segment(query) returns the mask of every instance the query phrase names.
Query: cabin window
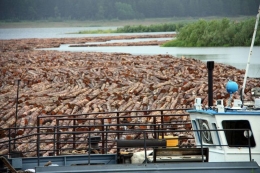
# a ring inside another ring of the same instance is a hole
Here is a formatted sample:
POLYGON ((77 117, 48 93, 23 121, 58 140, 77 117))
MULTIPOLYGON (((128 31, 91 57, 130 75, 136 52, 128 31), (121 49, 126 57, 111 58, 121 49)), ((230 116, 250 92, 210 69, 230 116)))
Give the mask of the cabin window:
POLYGON ((255 143, 254 137, 252 133, 251 128, 249 121, 245 120, 224 120, 226 121, 222 121, 222 124, 226 138, 227 142, 229 147, 248 147, 249 145, 249 141, 251 147, 255 147, 256 144, 255 143), (250 130, 248 135, 248 131, 246 130, 250 130))
POLYGON ((197 123, 196 122, 195 120, 192 120, 192 124, 194 132, 194 133, 199 140, 200 137, 199 136, 197 123))
POLYGON ((216 145, 219 145, 221 147, 220 139, 218 133, 216 123, 212 123, 212 129, 216 131, 213 132, 215 132, 217 139, 218 144, 216 145))
POLYGON ((199 132, 201 134, 203 142, 209 144, 213 144, 213 142, 210 129, 209 124, 207 120, 199 119, 198 121, 200 129, 201 130, 203 131, 199 132))

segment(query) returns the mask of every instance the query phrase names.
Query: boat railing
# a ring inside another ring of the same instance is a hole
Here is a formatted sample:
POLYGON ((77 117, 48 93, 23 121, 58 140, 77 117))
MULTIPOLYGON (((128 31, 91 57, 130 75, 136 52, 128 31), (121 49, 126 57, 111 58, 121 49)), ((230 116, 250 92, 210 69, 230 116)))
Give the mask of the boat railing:
MULTIPOLYGON (((156 124, 162 124, 161 127, 165 126, 166 119, 174 119, 174 117, 178 117, 178 120, 171 121, 177 125, 182 125, 186 124, 189 126, 191 126, 189 121, 184 121, 179 117, 188 117, 187 112, 175 114, 179 111, 184 111, 187 109, 169 109, 165 110, 156 110, 134 111, 127 111, 105 112, 101 112, 85 114, 71 115, 44 115, 38 116, 35 125, 30 124, 23 127, 12 127, 5 129, 1 129, 0 132, 2 138, 0 142, 0 147, 5 149, 6 141, 8 144, 8 152, 12 151, 17 150, 16 146, 28 140, 32 143, 35 141, 37 135, 45 131, 50 132, 60 130, 64 130, 65 126, 63 122, 67 121, 73 122, 73 126, 75 126, 72 131, 76 131, 84 129, 85 124, 92 125, 94 129, 94 127, 98 125, 102 127, 106 124, 122 124, 128 118, 130 118, 137 122, 141 121, 142 118, 151 118, 155 117, 153 123, 156 124), (56 122, 51 124, 47 123, 52 121, 55 120, 56 122), (34 138, 30 137, 34 136, 34 138)), ((119 126, 115 126, 117 131, 121 128, 119 126)), ((75 143, 76 138, 73 138, 75 143)), ((29 151, 23 151, 26 152, 31 152, 29 151)), ((116 137, 120 137, 119 135, 116 137)))
MULTIPOLYGON (((103 154, 120 153, 120 151, 133 152, 142 150, 145 151, 154 149, 159 147, 164 148, 201 148, 202 157, 205 154, 203 148, 218 146, 222 147, 227 145, 220 144, 216 145, 205 145, 202 141, 202 132, 207 130, 192 130, 191 123, 189 119, 189 115, 183 109, 179 110, 158 110, 136 111, 112 112, 101 112, 89 114, 71 115, 42 115, 37 117, 37 126, 1 129, 1 134, 7 137, 0 139, 0 146, 1 150, 9 150, 4 155, 11 157, 13 153, 19 152, 24 156, 31 157, 52 156, 74 154, 103 154), (198 146, 194 141, 194 132, 201 134, 200 137, 200 143, 198 146), (15 131, 24 133, 16 136, 12 133, 15 131), (121 141, 128 141, 128 144, 122 145, 121 141)), ((249 161, 251 161, 251 153, 250 140, 248 140, 248 145, 243 146, 249 148, 249 161)), ((226 131, 230 130, 234 131, 234 129, 227 129, 223 130, 217 129, 208 131, 226 131)), ((249 129, 237 129, 247 131, 249 135, 249 129)))

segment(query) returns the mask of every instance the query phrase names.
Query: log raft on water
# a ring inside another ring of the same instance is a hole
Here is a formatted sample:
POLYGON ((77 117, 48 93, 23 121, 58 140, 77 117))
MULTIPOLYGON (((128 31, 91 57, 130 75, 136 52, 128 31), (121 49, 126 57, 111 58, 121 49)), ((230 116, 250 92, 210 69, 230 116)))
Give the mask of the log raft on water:
MULTIPOLYGON (((20 79, 18 114, 19 129, 16 136, 36 133, 36 129, 24 129, 24 127, 35 127, 37 116, 45 114, 54 115, 67 114, 83 114, 95 112, 127 111, 134 110, 187 108, 191 108, 196 97, 201 97, 204 105, 207 105, 207 69, 206 64, 198 60, 187 58, 176 58, 169 55, 139 56, 121 53, 99 53, 77 52, 66 52, 33 50, 34 48, 59 46, 62 43, 72 43, 81 44, 86 42, 105 41, 112 39, 122 39, 122 37, 89 38, 65 39, 35 39, 3 40, 0 49, 1 53, 0 58, 0 122, 1 128, 13 127, 15 123, 15 103, 17 86, 14 81, 20 79)), ((243 82, 245 70, 239 70, 233 67, 216 63, 214 70, 214 99, 224 98, 226 103, 229 97, 225 90, 225 84, 228 79, 234 79, 241 86, 243 82)), ((35 140, 35 136, 24 141, 18 140, 16 146, 18 150, 27 151, 32 148, 35 148, 35 144, 27 145, 31 141, 35 140)), ((250 100, 251 94, 249 90, 257 85, 257 79, 249 78, 247 82, 247 87, 245 91, 245 99, 250 100)), ((153 118, 127 118, 128 122, 136 123, 140 122, 147 123, 153 123, 153 118)), ((55 118, 49 118, 40 123, 44 126, 54 126, 57 122, 55 118)), ((172 118, 165 116, 164 120, 169 122, 180 121, 187 121, 188 117, 176 117, 172 118)), ((115 120, 107 119, 105 123, 111 124, 110 129, 115 130, 117 129, 115 120)), ((125 139, 132 138, 137 138, 141 136, 139 133, 135 135, 125 135, 125 139)), ((63 120, 59 122, 64 126, 72 124, 72 121, 63 120)), ((41 146, 41 149, 50 149, 54 147, 48 143, 41 146)), ((2 145, 0 154, 8 152, 7 145, 2 145)), ((7 139, 7 133, 1 133, 1 141, 7 139)), ((69 139, 71 135, 60 135, 65 141, 69 139)), ((147 126, 134 126, 135 129, 149 128, 147 126)), ((89 116, 95 118, 100 117, 101 113, 89 116)), ((79 123, 87 125, 95 122, 84 122, 79 121, 79 123)), ((160 111, 151 113, 151 115, 160 115, 160 111)), ((78 139, 81 141, 87 138, 83 135, 78 139)), ((114 114, 102 115, 107 117, 115 116, 114 114)), ((135 117, 136 113, 132 112, 130 116, 135 117)), ((116 136, 109 136, 109 139, 115 139, 116 136)), ((184 126, 175 126, 181 130, 184 126)), ((238 94, 234 94, 235 99, 239 97, 238 94)), ((61 145, 63 148, 71 145, 61 145)), ((27 155, 34 156, 35 152, 27 155)), ((160 117, 156 121, 161 122, 160 117)), ((182 135, 180 132, 175 135, 182 135)), ((180 110, 179 114, 184 113, 180 110)), ((76 129, 84 131, 85 129, 76 129)), ((108 147, 112 148, 113 144, 108 147)), ((82 115, 83 118, 87 117, 82 115)))

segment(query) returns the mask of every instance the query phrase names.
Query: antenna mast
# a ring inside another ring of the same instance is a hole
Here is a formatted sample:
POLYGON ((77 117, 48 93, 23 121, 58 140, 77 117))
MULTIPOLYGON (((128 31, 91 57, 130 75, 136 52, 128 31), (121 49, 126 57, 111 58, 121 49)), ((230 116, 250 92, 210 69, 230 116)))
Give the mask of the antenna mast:
MULTIPOLYGON (((256 17, 256 21, 254 31, 252 40, 250 50, 249 52, 247 64, 244 78, 242 89, 242 96, 243 98, 246 83, 248 72, 249 67, 250 63, 250 59, 252 54, 252 51, 254 43, 257 30, 258 24, 260 13, 260 4, 259 6, 258 13, 256 17)), ((242 97, 241 99, 243 99, 242 97)))

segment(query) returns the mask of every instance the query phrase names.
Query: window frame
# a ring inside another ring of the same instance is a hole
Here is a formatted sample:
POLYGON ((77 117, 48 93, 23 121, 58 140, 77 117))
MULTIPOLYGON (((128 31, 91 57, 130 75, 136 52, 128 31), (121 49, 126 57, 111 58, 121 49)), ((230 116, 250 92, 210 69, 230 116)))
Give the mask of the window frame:
POLYGON ((255 140, 250 123, 248 120, 224 120, 221 122, 223 130, 228 147, 234 148, 235 147, 249 147, 249 139, 250 138, 250 146, 251 148, 256 147, 256 143, 255 140), (247 130, 249 130, 249 135, 251 131, 251 134, 249 138, 246 136, 246 134, 247 130))

